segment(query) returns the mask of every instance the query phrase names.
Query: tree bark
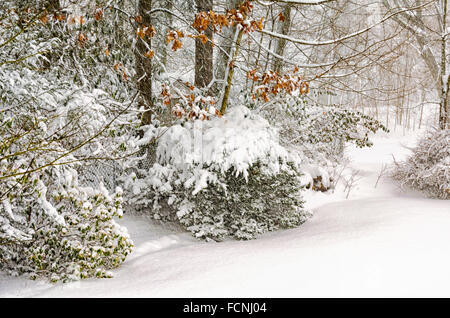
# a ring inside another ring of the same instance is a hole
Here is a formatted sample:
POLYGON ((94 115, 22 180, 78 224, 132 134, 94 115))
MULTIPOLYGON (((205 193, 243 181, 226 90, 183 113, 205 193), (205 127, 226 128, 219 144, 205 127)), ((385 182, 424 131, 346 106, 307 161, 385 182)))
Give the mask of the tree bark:
POLYGON ((449 118, 448 92, 449 88, 449 78, 447 70, 447 55, 446 51, 448 31, 447 30, 447 0, 442 0, 442 19, 441 52, 441 97, 440 102, 439 121, 439 125, 440 129, 445 129, 449 128, 450 121, 449 118))
MULTIPOLYGON (((289 35, 289 33, 291 25, 291 10, 292 6, 290 4, 286 4, 282 12, 282 16, 284 17, 284 21, 282 21, 282 23, 280 33, 284 35, 289 35)), ((277 43, 276 54, 280 56, 284 56, 284 52, 287 40, 282 38, 283 39, 278 39, 277 43)), ((279 58, 275 58, 273 69, 276 72, 280 73, 282 70, 283 65, 283 61, 279 58)))
MULTIPOLYGON (((236 31, 236 27, 227 27, 223 29, 222 34, 223 38, 220 42, 220 46, 222 50, 218 51, 217 59, 215 69, 216 78, 220 80, 226 80, 225 77, 226 73, 227 65, 233 44, 233 37, 236 31)), ((226 2, 226 10, 237 8, 236 7, 240 4, 241 0, 232 0, 226 2)), ((213 86, 217 94, 223 87, 223 83, 216 83, 218 84, 213 86)))
MULTIPOLYGON (((204 32, 210 41, 204 43, 199 39, 195 39, 195 86, 199 88, 203 88, 209 85, 213 78, 213 47, 211 42, 213 38, 213 32, 210 26, 204 32)), ((208 12, 213 9, 213 0, 196 0, 197 12, 208 12)))
POLYGON ((226 76, 226 80, 224 90, 223 97, 221 103, 221 108, 220 110, 221 114, 225 114, 228 104, 229 94, 231 90, 232 83, 234 71, 234 61, 236 60, 238 53, 243 33, 243 29, 238 29, 240 30, 236 30, 237 34, 237 37, 234 44, 234 51, 233 51, 227 66, 226 76))
MULTIPOLYGON (((138 38, 135 51, 136 65, 135 63, 136 71, 136 76, 138 80, 137 87, 141 96, 141 102, 144 106, 145 110, 141 118, 142 125, 147 125, 151 123, 152 111, 153 111, 152 88, 152 60, 144 55, 151 47, 151 41, 148 36, 143 39, 138 38)), ((151 26, 151 17, 149 13, 152 7, 152 0, 139 0, 138 7, 138 13, 142 18, 142 26, 151 26)))

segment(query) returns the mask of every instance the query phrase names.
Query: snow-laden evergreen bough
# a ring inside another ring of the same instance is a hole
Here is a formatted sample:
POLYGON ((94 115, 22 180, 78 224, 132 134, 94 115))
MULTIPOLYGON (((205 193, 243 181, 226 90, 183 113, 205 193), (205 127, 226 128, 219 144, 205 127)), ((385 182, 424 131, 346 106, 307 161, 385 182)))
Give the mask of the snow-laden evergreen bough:
POLYGON ((249 102, 251 108, 255 108, 275 127, 280 130, 280 141, 282 145, 296 152, 303 159, 300 167, 302 174, 302 184, 314 190, 327 191, 337 181, 332 178, 340 170, 339 166, 345 163, 346 159, 344 155, 345 144, 352 143, 359 147, 368 147, 372 146, 370 135, 380 130, 388 132, 387 128, 378 121, 357 111, 351 111, 331 106, 324 106, 318 105, 300 96, 288 96, 274 102, 261 105, 254 101, 249 102))
POLYGON ((408 186, 421 191, 430 197, 450 200, 450 129, 439 130, 429 131, 424 137, 419 140, 417 146, 412 150, 412 154, 406 161, 397 163, 397 161, 393 176, 400 181, 402 186, 408 186))
POLYGON ((299 168, 300 159, 279 144, 277 131, 264 119, 242 106, 234 106, 226 115, 207 121, 195 121, 173 126, 161 137, 156 152, 157 162, 148 170, 131 174, 125 181, 125 186, 129 191, 132 198, 129 202, 142 211, 152 214, 154 218, 179 222, 196 237, 205 239, 222 240, 227 237, 233 237, 239 239, 253 239, 256 235, 269 231, 297 226, 305 222, 311 213, 303 209, 299 168))
MULTIPOLYGON (((64 281, 77 280, 90 277, 112 277, 110 270, 120 265, 131 251, 133 244, 128 235, 126 229, 117 224, 113 218, 122 216, 122 198, 120 188, 112 195, 102 186, 98 191, 88 187, 70 186, 66 183, 57 187, 46 187, 43 181, 39 180, 44 175, 34 175, 27 186, 18 193, 3 200, 0 206, 0 252, 1 268, 14 275, 21 274, 27 274, 30 278, 45 277, 55 282, 60 280, 64 281)), ((52 175, 47 170, 42 173, 52 175)))
POLYGON ((112 124, 111 119, 115 117, 110 111, 111 100, 105 92, 78 87, 67 84, 56 87, 45 78, 27 69, 13 71, 5 67, 0 69, 3 106, 0 113, 0 203, 0 266, 13 274, 25 273, 33 277, 43 276, 53 280, 74 280, 89 277, 111 277, 109 270, 118 266, 131 251, 133 244, 124 228, 117 224, 113 218, 122 216, 122 191, 118 187, 113 194, 102 185, 95 189, 81 185, 82 178, 79 174, 81 164, 93 156, 104 157, 108 155, 121 153, 119 145, 133 143, 130 138, 120 134, 120 122, 112 124))
MULTIPOLYGON (((13 149, 18 146, 23 149, 36 142, 36 134, 29 134, 33 141, 23 138, 19 141, 14 141, 14 147, 4 148, 5 144, 11 142, 8 134, 3 130, 2 135, 7 137, 2 144, 3 148, 0 152, 0 232, 0 268, 8 270, 12 274, 28 274, 32 277, 44 276, 54 281, 61 280, 75 280, 94 276, 99 277, 110 277, 108 270, 117 267, 131 251, 133 244, 128 235, 126 230, 115 222, 114 217, 122 217, 122 192, 119 188, 112 194, 102 185, 97 189, 78 185, 78 174, 73 164, 43 166, 54 160, 53 154, 26 152, 21 154, 19 149, 13 149)), ((44 142, 39 142, 38 147, 45 147, 44 142)), ((77 160, 72 155, 68 159, 77 160)))
POLYGON ((109 270, 118 266, 131 251, 133 244, 124 228, 115 222, 122 216, 122 190, 97 184, 88 188, 86 169, 93 162, 112 162, 120 166, 122 160, 138 150, 136 128, 139 124, 139 112, 134 106, 133 91, 125 79, 128 60, 119 60, 119 52, 103 53, 111 38, 117 48, 127 41, 128 37, 113 37, 115 30, 123 31, 116 16, 110 11, 111 18, 99 21, 93 17, 95 4, 88 1, 66 3, 64 14, 57 12, 50 17, 44 9, 49 3, 45 1, 5 1, 0 4, 2 21, 0 39, 0 196, 0 268, 14 274, 26 274, 32 277, 45 277, 52 280, 75 280, 88 277, 111 277, 109 270), (92 14, 82 22, 88 29, 81 30, 82 7, 92 14), (116 61, 124 69, 116 70, 111 66, 116 61))

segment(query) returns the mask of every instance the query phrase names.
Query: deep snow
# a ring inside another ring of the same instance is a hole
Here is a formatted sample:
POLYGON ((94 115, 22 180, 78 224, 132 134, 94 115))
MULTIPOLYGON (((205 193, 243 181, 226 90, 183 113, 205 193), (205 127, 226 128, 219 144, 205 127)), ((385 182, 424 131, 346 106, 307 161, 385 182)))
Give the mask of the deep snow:
POLYGON ((160 224, 145 217, 125 216, 121 223, 128 227, 131 236, 135 243, 135 250, 121 267, 114 271, 115 277, 111 279, 91 279, 73 283, 53 285, 42 281, 31 281, 24 278, 10 277, 0 273, 0 297, 370 297, 450 297, 450 202, 425 198, 415 191, 399 189, 395 182, 386 177, 382 177, 375 189, 375 182, 384 163, 392 163, 392 154, 399 161, 410 151, 400 145, 414 145, 414 135, 405 137, 393 134, 373 138, 375 143, 372 148, 360 149, 349 147, 348 154, 352 161, 343 175, 342 180, 350 177, 352 171, 359 170, 357 181, 346 200, 342 184, 332 193, 306 193, 307 206, 313 210, 314 217, 296 229, 273 232, 251 241, 201 242, 173 226, 160 224))

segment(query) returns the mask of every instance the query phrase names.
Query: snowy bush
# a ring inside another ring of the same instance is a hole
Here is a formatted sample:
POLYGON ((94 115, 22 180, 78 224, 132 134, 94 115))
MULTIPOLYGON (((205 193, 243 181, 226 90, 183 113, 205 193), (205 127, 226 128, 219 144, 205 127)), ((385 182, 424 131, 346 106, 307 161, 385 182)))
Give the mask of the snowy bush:
POLYGON ((275 102, 261 105, 254 101, 250 102, 252 108, 258 109, 262 115, 268 119, 271 124, 279 128, 282 145, 297 152, 302 159, 302 163, 300 168, 303 175, 302 181, 305 186, 314 190, 326 191, 333 183, 332 177, 344 159, 343 155, 346 143, 353 143, 360 147, 368 147, 373 146, 369 136, 379 130, 388 131, 380 122, 359 112, 328 106, 320 106, 309 102, 301 97, 288 96, 275 102))
POLYGON ((108 270, 119 266, 131 251, 133 244, 124 228, 118 225, 112 218, 122 216, 122 198, 120 189, 111 196, 103 186, 99 191, 91 188, 74 186, 46 187, 39 177, 35 176, 27 182, 21 192, 3 200, 0 206, 0 252, 1 268, 12 274, 28 274, 31 278, 46 277, 54 282, 60 280, 66 281, 92 277, 112 277, 108 270))
MULTIPOLYGON (((16 130, 33 123, 18 116, 13 120, 9 118, 0 120, 0 132, 4 138, 0 144, 0 267, 14 274, 28 273, 31 277, 44 276, 54 281, 79 279, 93 276, 100 277, 109 277, 107 270, 118 266, 131 251, 132 244, 125 230, 112 219, 122 215, 122 197, 120 188, 112 195, 102 186, 98 190, 78 185, 79 179, 75 163, 66 163, 59 166, 58 157, 65 150, 60 143, 46 140, 42 122, 35 122, 36 127, 31 126, 22 131, 22 135, 18 135, 16 130), (54 152, 45 148, 50 146, 54 152)), ((68 155, 64 158, 69 162, 78 161, 73 155, 68 155)))
POLYGON ((220 176, 220 182, 227 185, 226 190, 221 186, 212 184, 206 189, 200 192, 191 199, 186 197, 181 203, 191 202, 188 206, 182 206, 186 210, 179 211, 177 215, 180 222, 198 238, 212 238, 216 240, 221 240, 228 235, 240 239, 253 239, 255 235, 281 228, 288 228, 297 226, 305 222, 310 214, 302 210, 301 188, 297 172, 293 168, 292 172, 284 171, 274 175, 267 174, 262 171, 267 168, 255 163, 248 170, 248 179, 246 180, 242 175, 236 176, 233 171, 227 171, 224 176, 220 176))
POLYGON ((33 277, 47 277, 53 281, 79 279, 89 277, 110 277, 108 270, 119 265, 131 251, 132 244, 125 229, 119 226, 113 219, 122 215, 122 196, 120 188, 112 194, 101 185, 99 190, 83 186, 84 176, 79 174, 86 162, 95 158, 107 159, 116 156, 125 156, 136 149, 133 145, 137 138, 127 133, 128 127, 132 126, 135 115, 126 112, 128 106, 114 100, 104 91, 78 86, 67 81, 61 81, 57 87, 44 75, 25 68, 12 69, 3 65, 0 69, 0 99, 2 103, 0 110, 0 215, 0 267, 15 275, 25 273, 33 277))
MULTIPOLYGON (((71 118, 65 118, 65 124, 59 121, 40 118, 18 112, 14 118, 0 114, 0 133, 3 138, 0 143, 0 266, 14 274, 27 273, 33 277, 44 276, 54 281, 79 279, 93 276, 100 277, 110 276, 107 270, 115 267, 120 264, 131 250, 132 244, 125 230, 112 219, 122 215, 122 201, 120 188, 112 195, 103 187, 98 190, 80 186, 77 170, 78 152, 71 148, 66 148, 70 138, 58 138, 54 129, 61 124, 65 127, 70 127, 71 118)), ((78 134, 74 139, 81 138, 78 134)))
POLYGON ((157 150, 157 162, 147 171, 133 175, 124 184, 134 195, 131 201, 140 210, 150 209, 155 218, 176 221, 182 224, 197 237, 218 240, 230 236, 240 239, 252 239, 258 234, 277 229, 296 226, 304 222, 310 214, 302 209, 300 182, 298 169, 299 159, 279 144, 277 132, 261 117, 252 113, 246 107, 233 107, 225 116, 207 121, 195 121, 173 126, 161 137, 157 150))
POLYGON ((369 147, 373 145, 369 137, 371 133, 375 133, 379 130, 387 131, 389 130, 378 121, 357 111, 353 111, 330 106, 321 106, 309 103, 301 97, 288 97, 282 102, 274 103, 272 106, 263 108, 261 112, 275 125, 280 127, 280 133, 283 143, 290 145, 297 145, 304 148, 305 154, 311 157, 315 157, 319 153, 323 153, 330 158, 336 158, 342 155, 344 143, 353 143, 359 147, 369 147), (307 147, 313 145, 315 147, 307 147))
POLYGON ((405 162, 396 163, 396 166, 393 177, 400 181, 402 186, 406 185, 419 190, 431 197, 442 199, 450 199, 450 129, 445 130, 437 130, 429 132, 421 139, 420 139, 411 156, 405 162))

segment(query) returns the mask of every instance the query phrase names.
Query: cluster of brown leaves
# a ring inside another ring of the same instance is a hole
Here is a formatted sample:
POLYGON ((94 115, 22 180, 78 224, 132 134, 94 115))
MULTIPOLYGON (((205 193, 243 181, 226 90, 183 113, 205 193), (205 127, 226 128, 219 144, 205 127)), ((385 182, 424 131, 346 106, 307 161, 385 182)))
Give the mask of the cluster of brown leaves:
POLYGON ((145 37, 149 37, 150 38, 154 37, 156 33, 155 29, 152 25, 146 26, 147 25, 142 25, 136 29, 136 33, 137 37, 142 38, 140 39, 145 39, 145 37))
POLYGON ((70 14, 67 18, 67 24, 70 25, 77 23, 81 24, 80 25, 81 27, 84 23, 85 25, 86 20, 85 20, 84 16, 77 16, 70 14))
POLYGON ((261 30, 263 29, 263 18, 257 21, 253 20, 246 20, 246 18, 252 10, 253 6, 249 1, 245 1, 240 5, 238 9, 227 10, 226 14, 218 14, 210 10, 209 12, 201 12, 196 15, 194 21, 193 26, 199 33, 203 32, 209 28, 210 26, 214 33, 217 33, 219 30, 222 31, 223 27, 227 27, 234 26, 238 24, 242 26, 244 33, 252 32, 256 30, 256 29, 261 30))
POLYGON ((78 31, 77 39, 78 43, 81 47, 85 45, 88 40, 88 38, 85 34, 80 31, 79 33, 78 31))
POLYGON ((187 101, 189 109, 189 111, 185 113, 188 119, 210 120, 212 116, 221 116, 220 111, 215 108, 216 101, 213 97, 209 96, 205 97, 203 96, 199 96, 195 97, 194 93, 186 96, 187 101))
POLYGON ((246 17, 251 11, 253 7, 249 1, 246 1, 240 5, 238 9, 229 10, 224 14, 218 14, 213 11, 205 12, 199 12, 195 17, 193 26, 200 34, 193 34, 185 33, 182 31, 176 30, 172 30, 167 33, 166 38, 168 44, 172 43, 172 50, 176 51, 182 47, 182 43, 180 39, 186 37, 198 39, 205 45, 209 41, 213 47, 215 43, 202 32, 205 32, 210 26, 215 34, 224 27, 234 26, 238 24, 241 25, 244 33, 252 32, 256 30, 263 30, 263 18, 257 21, 253 20, 247 20, 246 17))
MULTIPOLYGON (((50 12, 45 11, 38 17, 42 24, 47 24, 52 18, 56 22, 61 22, 65 21, 69 25, 76 24, 74 23, 79 23, 81 26, 86 23, 86 18, 83 16, 78 16, 71 14, 67 15, 64 13, 57 10, 50 12)), ((104 9, 101 7, 96 7, 93 14, 93 18, 97 21, 102 20, 104 15, 104 9)), ((27 8, 25 12, 28 13, 32 13, 36 10, 32 8, 27 8)))
POLYGON ((257 83, 256 93, 252 97, 253 101, 257 98, 266 102, 268 102, 271 95, 276 96, 279 92, 284 92, 292 95, 295 91, 302 95, 309 93, 309 87, 308 83, 303 80, 302 76, 297 75, 298 69, 296 66, 292 73, 293 74, 286 74, 282 76, 276 72, 272 71, 268 71, 258 77, 256 70, 252 70, 247 73, 247 77, 257 83))
POLYGON ((94 19, 97 21, 99 21, 103 19, 103 9, 101 7, 97 7, 95 11, 94 12, 94 19))
MULTIPOLYGON (((45 10, 40 13, 41 9, 30 7, 26 7, 20 11, 16 8, 12 8, 8 9, 8 13, 19 16, 22 24, 27 24, 33 22, 36 18, 44 25, 53 19, 56 22, 66 21, 66 15, 58 11, 51 11, 45 10), (39 13, 38 17, 35 15, 39 13)), ((3 23, 3 18, 1 22, 0 20, 0 25, 5 26, 8 24, 3 23)))
POLYGON ((40 15, 39 18, 40 22, 45 25, 46 24, 52 19, 56 22, 60 22, 65 21, 67 17, 66 16, 64 13, 56 12, 56 11, 51 14, 50 14, 46 11, 40 15))
POLYGON ((64 13, 60 13, 56 12, 53 15, 53 17, 56 21, 61 22, 66 20, 66 15, 64 13))
POLYGON ((172 46, 172 50, 175 51, 176 51, 182 47, 182 43, 181 43, 180 39, 185 37, 185 35, 182 31, 176 30, 171 30, 167 33, 166 38, 166 40, 169 45, 171 41, 172 42, 173 42, 172 46))
POLYGON ((172 97, 172 95, 171 95, 167 85, 163 83, 162 85, 162 89, 161 96, 163 100, 163 104, 166 106, 170 106, 172 97))
POLYGON ((147 50, 145 54, 143 55, 146 57, 151 59, 151 57, 152 59, 154 55, 154 51, 152 50, 147 50))
MULTIPOLYGON (((142 40, 144 40, 147 36, 147 38, 151 38, 155 36, 156 32, 155 28, 151 25, 149 25, 143 24, 143 20, 142 16, 138 15, 134 17, 135 22, 139 25, 136 30, 136 36, 142 40)), ((144 56, 151 59, 154 55, 155 53, 153 50, 149 49, 144 54, 144 56)))
POLYGON ((122 78, 125 82, 126 81, 128 80, 128 76, 127 71, 125 67, 122 62, 116 62, 113 67, 115 71, 121 72, 122 74, 122 78))
MULTIPOLYGON (((216 101, 214 97, 208 96, 196 96, 193 92, 183 96, 183 101, 185 101, 185 105, 182 106, 180 103, 176 103, 171 110, 174 115, 178 118, 185 118, 193 120, 197 119, 202 120, 210 120, 212 116, 221 116, 220 111, 215 108, 216 101)), ((166 107, 170 107, 173 101, 173 97, 167 85, 163 83, 162 88, 161 95, 163 103, 166 107)), ((196 88, 193 85, 186 81, 185 85, 192 91, 196 88)))
POLYGON ((39 17, 39 21, 40 20, 42 24, 47 24, 48 20, 49 22, 49 18, 48 14, 45 13, 39 17))
MULTIPOLYGON (((64 22, 68 25, 79 24, 81 28, 86 22, 86 18, 83 16, 79 16, 71 14, 67 15, 58 11, 54 11, 49 13, 48 11, 44 11, 38 18, 40 22, 44 25, 48 23, 52 20, 56 23, 60 22, 64 22)), ((80 31, 76 35, 75 40, 80 47, 82 47, 88 42, 88 38, 86 34, 80 31)), ((98 7, 94 12, 94 18, 98 21, 103 18, 103 9, 98 7)), ((35 11, 31 8, 27 8, 26 13, 31 13, 35 11)))
POLYGON ((205 44, 209 41, 210 41, 212 46, 214 46, 214 45, 213 41, 208 38, 205 34, 200 34, 196 35, 188 33, 185 34, 183 31, 177 30, 172 30, 167 33, 166 38, 167 43, 169 44, 173 41, 172 47, 172 51, 176 51, 182 47, 182 42, 179 40, 185 37, 193 38, 197 38, 200 39, 203 44, 205 44))

